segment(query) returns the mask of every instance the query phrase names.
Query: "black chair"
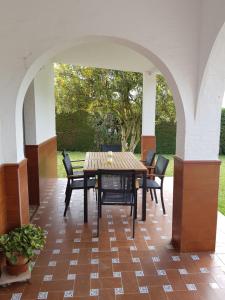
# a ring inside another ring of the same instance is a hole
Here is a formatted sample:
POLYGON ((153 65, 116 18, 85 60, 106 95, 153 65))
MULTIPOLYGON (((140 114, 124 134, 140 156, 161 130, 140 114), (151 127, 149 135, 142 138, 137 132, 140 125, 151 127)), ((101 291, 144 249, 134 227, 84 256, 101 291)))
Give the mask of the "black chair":
MULTIPOLYGON (((160 190, 161 201, 162 205, 163 213, 164 215, 166 213, 165 208, 163 196, 163 185, 165 174, 169 161, 169 160, 164 157, 160 155, 159 155, 156 162, 155 166, 153 170, 153 173, 149 174, 147 179, 146 182, 146 187, 147 191, 150 190, 152 201, 155 199, 156 203, 158 203, 157 195, 156 190, 160 190), (159 182, 158 183, 155 179, 158 177, 159 178, 159 182), (153 195, 153 191, 154 193, 154 198, 153 195)), ((142 187, 142 179, 140 182, 140 187, 142 187)))
MULTIPOLYGON (((68 152, 65 151, 67 150, 63 150, 62 153, 63 158, 67 157, 65 156, 69 157, 71 164, 74 163, 78 163, 86 161, 84 160, 71 160, 68 152)), ((72 167, 75 171, 76 169, 80 170, 78 169, 83 169, 83 165, 72 165, 72 167)))
POLYGON ((137 195, 136 186, 135 171, 107 170, 98 170, 98 213, 97 232, 97 236, 99 236, 99 220, 102 214, 102 205, 123 205, 127 206, 134 207, 133 220, 133 239, 135 232, 135 222, 137 207, 137 195))
MULTIPOLYGON (((66 164, 70 174, 74 176, 74 179, 80 179, 84 178, 84 174, 82 170, 80 170, 79 169, 81 169, 81 166, 76 166, 75 168, 72 164, 72 160, 71 162, 69 154, 64 151, 66 150, 63 150, 62 154, 63 156, 63 158, 65 161, 64 167, 65 165, 66 164), (76 171, 77 169, 80 171, 76 171)), ((67 186, 68 188, 69 183, 69 179, 67 177, 67 186)), ((67 188, 65 189, 67 190, 67 188)))
POLYGON ((154 164, 155 156, 156 154, 154 150, 149 150, 146 157, 146 160, 142 160, 140 161, 144 163, 143 164, 147 167, 148 171, 148 173, 151 173, 152 169, 154 169, 154 164))
POLYGON ((122 146, 119 144, 110 145, 108 144, 102 144, 101 147, 101 152, 106 152, 110 151, 115 152, 121 152, 122 150, 122 146))
MULTIPOLYGON (((66 194, 65 200, 65 204, 64 217, 66 216, 67 209, 68 209, 71 197, 72 192, 73 190, 84 189, 84 180, 83 176, 81 177, 74 175, 74 173, 70 160, 68 156, 65 156, 64 160, 63 158, 63 163, 66 171, 67 177, 67 185, 65 194, 66 194)), ((93 178, 91 178, 87 180, 87 188, 90 189, 94 189, 95 187, 96 180, 93 178)))

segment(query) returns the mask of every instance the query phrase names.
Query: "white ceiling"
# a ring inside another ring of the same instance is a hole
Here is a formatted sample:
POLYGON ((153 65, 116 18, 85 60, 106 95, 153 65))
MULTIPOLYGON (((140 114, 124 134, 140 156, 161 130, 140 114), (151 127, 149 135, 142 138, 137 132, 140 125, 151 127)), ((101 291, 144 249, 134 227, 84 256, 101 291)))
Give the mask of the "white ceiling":
POLYGON ((53 59, 54 62, 85 66, 88 67, 95 67, 127 71, 142 72, 148 71, 151 72, 156 72, 156 67, 148 59, 131 49, 125 46, 115 43, 107 41, 99 41, 97 42, 93 42, 85 43, 81 44, 58 55, 53 59))

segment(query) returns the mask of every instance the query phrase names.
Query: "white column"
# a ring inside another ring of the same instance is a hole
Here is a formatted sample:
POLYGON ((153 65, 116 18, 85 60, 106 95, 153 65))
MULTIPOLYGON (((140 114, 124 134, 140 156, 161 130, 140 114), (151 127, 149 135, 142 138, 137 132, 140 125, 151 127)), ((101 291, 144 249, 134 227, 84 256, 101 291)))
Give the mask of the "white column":
POLYGON ((55 109, 54 86, 54 77, 53 64, 43 67, 38 73, 33 81, 30 85, 25 97, 24 106, 24 117, 25 137, 26 145, 34 145, 39 144, 55 136, 56 135, 55 120, 55 109))
POLYGON ((155 115, 156 95, 156 74, 154 73, 147 72, 143 73, 143 94, 142 115, 142 136, 155 136, 155 115))
POLYGON ((24 143, 27 145, 36 145, 36 125, 35 106, 35 102, 34 85, 34 81, 32 81, 29 87, 25 96, 24 103, 23 113, 24 127, 24 143))

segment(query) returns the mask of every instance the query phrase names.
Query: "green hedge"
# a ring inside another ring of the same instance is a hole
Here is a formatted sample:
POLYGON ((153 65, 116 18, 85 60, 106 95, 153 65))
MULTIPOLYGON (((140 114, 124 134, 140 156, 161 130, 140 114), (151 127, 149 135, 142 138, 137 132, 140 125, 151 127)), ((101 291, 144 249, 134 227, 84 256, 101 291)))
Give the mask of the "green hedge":
POLYGON ((56 117, 56 127, 58 146, 58 150, 62 150, 65 149, 69 151, 74 151, 72 150, 81 151, 94 150, 94 129, 89 126, 88 118, 88 114, 83 111, 78 111, 80 112, 57 114, 56 117))
MULTIPOLYGON (((82 111, 78 111, 80 112, 65 114, 65 113, 56 115, 56 126, 58 145, 58 150, 65 149, 71 151, 90 151, 97 150, 94 142, 95 130, 89 125, 88 118, 88 113, 82 111)), ((165 123, 167 122, 156 125, 157 153, 171 154, 175 154, 176 142, 176 125, 172 123, 165 123)), ((225 109, 222 109, 221 118, 221 124, 220 147, 220 154, 225 154, 225 109)), ((136 153, 140 153, 141 149, 141 146, 139 142, 135 150, 136 153)))
MULTIPOLYGON (((80 112, 57 114, 56 117, 56 126, 58 145, 58 150, 62 150, 65 149, 69 151, 90 151, 97 150, 94 142, 95 130, 89 125, 88 118, 88 113, 82 111, 78 111, 80 112)), ((174 124, 165 123, 156 126, 157 152, 171 154, 175 153, 175 144, 176 128, 174 124)), ((136 154, 141 152, 141 144, 139 143, 135 150, 136 154)))
POLYGON ((155 129, 156 137, 156 145, 157 153, 168 154, 175 154, 176 144, 176 124, 172 123, 164 122, 166 123, 157 124, 155 129))

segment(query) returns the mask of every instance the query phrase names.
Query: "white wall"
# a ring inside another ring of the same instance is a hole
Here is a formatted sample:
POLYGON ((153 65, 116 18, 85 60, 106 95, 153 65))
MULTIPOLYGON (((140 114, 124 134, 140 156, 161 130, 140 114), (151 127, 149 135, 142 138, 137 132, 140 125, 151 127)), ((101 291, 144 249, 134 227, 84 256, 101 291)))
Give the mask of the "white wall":
POLYGON ((34 80, 35 109, 36 129, 36 144, 39 144, 56 135, 55 120, 55 109, 54 86, 54 77, 53 64, 48 64, 50 65, 45 66, 41 69, 37 75, 34 80))
POLYGON ((32 81, 29 87, 25 96, 24 103, 24 135, 25 139, 24 144, 29 145, 33 145, 37 144, 36 131, 36 116, 35 112, 36 108, 34 89, 34 81, 32 81))
POLYGON ((135 51, 129 48, 117 43, 104 40, 99 40, 81 44, 76 47, 67 50, 52 59, 57 62, 90 67, 95 67, 127 71, 141 72, 150 71, 155 68, 151 61, 142 55, 135 51))
MULTIPOLYGON (((2 142, 4 146, 4 162, 17 162, 23 158, 23 145, 22 114, 23 100, 28 87, 38 71, 54 57, 85 42, 103 40, 117 43, 130 48, 151 61, 166 77, 172 90, 175 100, 178 124, 177 129, 177 145, 176 154, 183 159, 217 159, 216 146, 218 142, 218 134, 211 134, 211 144, 204 138, 201 145, 202 149, 210 148, 212 143, 212 149, 203 156, 198 147, 192 144, 203 136, 203 126, 198 124, 206 122, 207 116, 211 113, 210 123, 212 132, 218 132, 218 106, 208 106, 200 105, 204 115, 201 120, 197 117, 196 108, 200 98, 204 98, 204 93, 201 93, 202 97, 198 97, 201 84, 208 57, 220 27, 225 20, 225 2, 221 0, 169 0, 141 0, 137 1, 123 0, 101 0, 91 1, 87 0, 77 1, 72 0, 62 1, 58 0, 38 1, 22 0, 18 1, 4 1, 0 11, 0 117, 2 121, 2 142), (215 114, 210 112, 215 109, 215 114)), ((53 132, 53 128, 46 128, 46 123, 40 116, 38 122, 44 125, 37 135, 39 143, 53 132)), ((43 112, 44 102, 40 100, 43 105, 42 109, 36 108, 39 113, 43 112)), ((35 84, 44 88, 44 81, 35 84)), ((39 90, 39 99, 45 99, 39 90)))
POLYGON ((199 58, 199 86, 201 83, 202 77, 206 67, 207 62, 217 35, 223 25, 225 21, 225 1, 221 0, 204 0, 201 4, 201 13, 199 21, 200 21, 200 30, 199 37, 200 41, 199 58))
POLYGON ((24 116, 25 138, 25 145, 37 145, 43 142, 56 135, 55 128, 55 109, 54 86, 54 75, 53 66, 54 65, 50 64, 43 67, 38 73, 35 78, 30 85, 26 94, 24 102, 24 116))

